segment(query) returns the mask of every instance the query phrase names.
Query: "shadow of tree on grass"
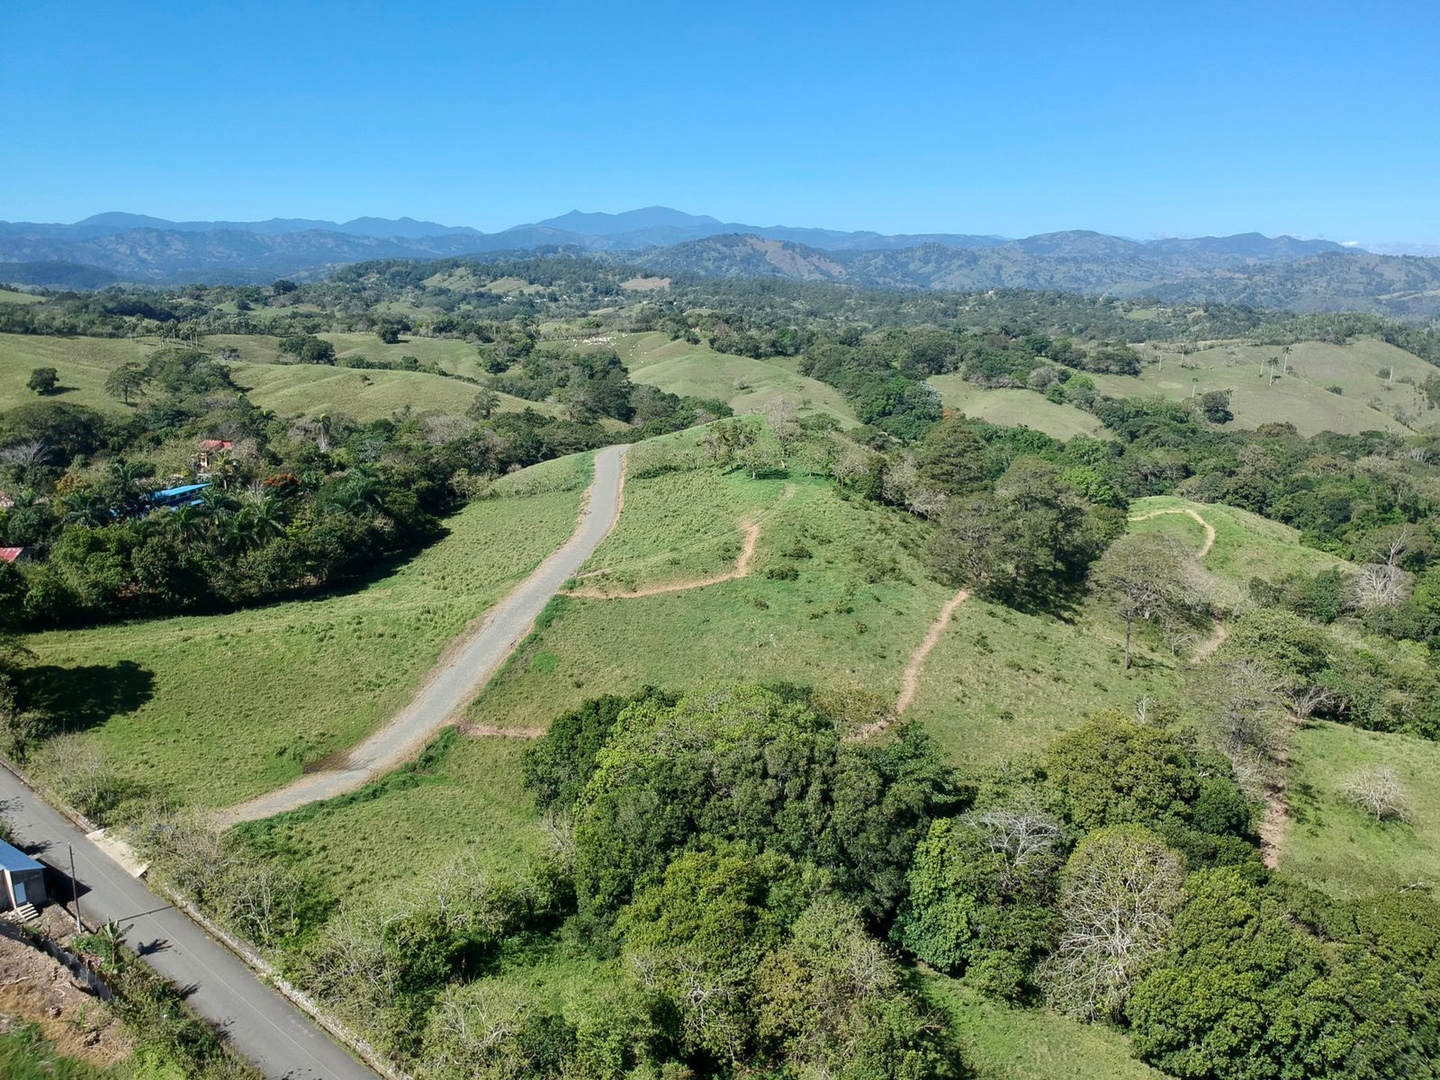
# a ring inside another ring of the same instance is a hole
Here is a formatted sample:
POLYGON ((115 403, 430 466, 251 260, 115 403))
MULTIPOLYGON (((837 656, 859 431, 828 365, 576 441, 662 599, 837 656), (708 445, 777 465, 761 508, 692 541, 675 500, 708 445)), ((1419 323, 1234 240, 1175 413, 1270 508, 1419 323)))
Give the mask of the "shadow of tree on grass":
POLYGON ((25 707, 49 714, 56 729, 72 731, 89 730, 114 716, 134 712, 154 696, 154 672, 131 660, 122 660, 112 664, 65 667, 53 665, 33 665, 22 670, 19 678, 25 707))

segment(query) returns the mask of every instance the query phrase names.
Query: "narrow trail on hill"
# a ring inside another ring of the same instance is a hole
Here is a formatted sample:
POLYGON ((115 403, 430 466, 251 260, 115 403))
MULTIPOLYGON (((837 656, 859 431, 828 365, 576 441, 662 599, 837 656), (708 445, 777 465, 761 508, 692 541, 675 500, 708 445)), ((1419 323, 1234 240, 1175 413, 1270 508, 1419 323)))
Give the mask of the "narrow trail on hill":
POLYGON ((944 605, 919 646, 912 655, 902 678, 902 688, 895 705, 895 715, 900 715, 909 707, 918 691, 920 673, 929 654, 939 643, 957 610, 972 595, 969 587, 963 588, 944 605))
POLYGON ((1192 663, 1202 662, 1210 657, 1222 646, 1229 636, 1228 628, 1218 619, 1212 619, 1212 635, 1199 645, 1191 658, 1192 663))
POLYGON ((225 825, 264 818, 356 789, 411 758, 478 693, 529 632, 543 608, 599 546, 619 518, 623 492, 625 446, 611 446, 595 454, 594 474, 571 538, 448 647, 408 705, 362 743, 336 756, 336 763, 307 774, 284 787, 222 811, 220 817, 225 825))
POLYGON ((1210 552, 1216 539, 1216 530, 1195 510, 1188 508, 1171 508, 1157 510, 1129 517, 1130 522, 1139 522, 1165 515, 1183 515, 1188 516, 1201 525, 1205 531, 1205 539, 1198 553, 1198 557, 1202 559, 1210 552))
MULTIPOLYGON (((742 524, 744 535, 741 551, 732 570, 705 578, 683 580, 646 586, 628 592, 612 593, 593 587, 569 590, 566 594, 578 598, 601 599, 631 599, 692 590, 750 576, 756 548, 761 534, 761 521, 750 521, 742 524)), ((791 484, 786 487, 780 499, 767 513, 772 512, 794 495, 797 488, 791 484)), ((590 577, 606 571, 598 570, 582 576, 590 577)))
MULTIPOLYGON (((1264 809, 1258 831, 1260 842, 1262 863, 1270 870, 1278 869, 1281 850, 1290 819, 1286 797, 1289 756, 1288 749, 1283 747, 1274 753, 1273 759, 1277 767, 1275 774, 1266 782, 1264 809)), ((1298 726, 1298 718, 1290 717, 1291 721, 1298 726)))

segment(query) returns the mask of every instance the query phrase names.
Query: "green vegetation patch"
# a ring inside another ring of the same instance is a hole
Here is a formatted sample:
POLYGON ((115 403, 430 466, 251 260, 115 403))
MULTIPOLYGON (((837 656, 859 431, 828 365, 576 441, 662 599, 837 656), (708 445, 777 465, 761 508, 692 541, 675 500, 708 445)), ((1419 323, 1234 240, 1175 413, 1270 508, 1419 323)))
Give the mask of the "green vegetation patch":
POLYGON ((521 788, 519 758, 528 742, 520 739, 457 737, 436 739, 422 759, 354 793, 241 827, 242 834, 260 850, 277 857, 334 900, 379 890, 418 877, 424 877, 463 856, 473 859, 479 869, 497 872, 523 865, 537 855, 544 843, 532 797, 521 788))
POLYGON ((1017 388, 987 389, 969 382, 959 374, 931 376, 929 382, 940 394, 945 408, 963 413, 966 417, 1002 426, 1027 426, 1063 441, 1078 435, 1108 437, 1102 424, 1091 414, 1075 406, 1051 401, 1036 391, 1017 388))
POLYGON ((1361 339, 1342 346, 1318 342, 1302 342, 1289 347, 1288 374, 1280 374, 1287 362, 1282 346, 1234 344, 1192 352, 1144 350, 1147 361, 1160 355, 1161 363, 1147 363, 1139 376, 1101 375, 1094 377, 1102 393, 1116 398, 1160 395, 1175 401, 1217 390, 1229 390, 1234 427, 1255 428, 1266 423, 1293 423, 1301 435, 1310 436, 1325 430, 1354 435, 1366 430, 1407 431, 1422 421, 1426 403, 1416 385, 1434 373, 1434 367, 1411 353, 1377 340, 1361 339), (1396 418, 1397 410, 1408 419, 1404 424, 1396 418), (1394 381, 1386 377, 1393 367, 1394 381))
POLYGON ((1287 795, 1291 818, 1281 846, 1281 871, 1331 895, 1347 898, 1440 882, 1440 744, 1413 736, 1372 732, 1332 723, 1314 723, 1298 732, 1291 754, 1287 795), (1377 822, 1345 797, 1345 787, 1358 772, 1387 767, 1398 777, 1408 804, 1408 821, 1377 822))
MULTIPOLYGON (((481 389, 473 384, 437 375, 406 371, 355 369, 307 364, 235 364, 231 366, 235 378, 257 405, 283 416, 299 415, 342 414, 362 422, 390 417, 402 409, 463 415, 481 389)), ((507 395, 499 395, 498 410, 520 411, 528 407, 550 416, 557 412, 554 406, 523 401, 507 395)))
POLYGON ((919 721, 946 748, 949 761, 969 771, 981 770, 1044 748, 1058 735, 1079 725, 1087 715, 1107 708, 1131 715, 1141 697, 1159 698, 1177 686, 1179 661, 1162 650, 1141 649, 1131 672, 1123 672, 1123 627, 1091 610, 1069 623, 1041 615, 1031 615, 973 598, 958 608, 942 639, 927 658, 913 705, 906 715, 919 721))
POLYGON ((673 340, 663 333, 614 334, 607 347, 613 348, 626 363, 632 382, 648 384, 677 395, 726 401, 737 414, 766 412, 781 398, 790 399, 801 416, 816 413, 830 414, 847 426, 857 423, 854 412, 837 389, 795 372, 793 364, 779 358, 760 360, 716 352, 707 345, 673 340))
POLYGON ((635 567, 636 585, 732 569, 743 538, 735 522, 748 511, 764 514, 751 575, 704 587, 633 598, 601 599, 574 598, 551 624, 534 635, 470 709, 470 720, 500 726, 541 726, 584 699, 607 693, 627 694, 643 684, 684 689, 719 680, 811 683, 817 686, 855 686, 894 701, 905 666, 949 593, 924 577, 916 554, 928 527, 906 514, 840 497, 829 483, 811 479, 751 481, 741 473, 670 473, 627 483, 621 525, 595 556, 596 565, 623 558, 635 567), (557 659, 534 664, 541 652, 557 659), (787 484, 794 485, 795 495, 783 499, 787 484))
POLYGON ((35 635, 28 640, 59 711, 127 776, 200 804, 222 806, 277 786, 299 775, 302 767, 358 741, 402 706, 449 642, 573 533, 581 496, 578 490, 476 503, 448 520, 449 537, 390 572, 380 571, 369 583, 332 595, 214 616, 194 616, 35 635))
POLYGON ((981 995, 967 987, 963 981, 929 973, 922 984, 928 1000, 948 1016, 978 1080, 1160 1080, 1165 1075, 1134 1059, 1124 1035, 1110 1027, 1084 1024, 1044 1008, 1017 1008, 981 995))

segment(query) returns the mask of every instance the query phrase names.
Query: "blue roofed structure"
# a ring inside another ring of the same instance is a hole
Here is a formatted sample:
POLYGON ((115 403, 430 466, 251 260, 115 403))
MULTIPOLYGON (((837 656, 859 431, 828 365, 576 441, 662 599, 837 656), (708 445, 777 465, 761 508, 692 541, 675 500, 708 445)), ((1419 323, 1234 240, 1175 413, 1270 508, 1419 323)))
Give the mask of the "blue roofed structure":
POLYGON ((200 501, 196 496, 201 491, 212 485, 206 482, 178 486, 157 491, 151 494, 150 499, 152 505, 159 507, 169 507, 173 509, 183 505, 194 505, 200 501))
POLYGON ((0 910, 17 909, 27 904, 38 906, 47 900, 43 865, 10 844, 0 841, 0 880, 0 910))

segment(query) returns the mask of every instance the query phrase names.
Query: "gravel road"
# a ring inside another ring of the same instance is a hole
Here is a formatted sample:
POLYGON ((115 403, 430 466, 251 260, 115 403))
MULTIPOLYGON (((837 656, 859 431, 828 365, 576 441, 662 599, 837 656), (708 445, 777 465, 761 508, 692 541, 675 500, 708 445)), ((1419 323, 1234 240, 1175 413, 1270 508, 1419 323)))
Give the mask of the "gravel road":
POLYGON ((602 448, 595 456, 594 477, 575 531, 571 538, 496 606, 468 639, 449 649, 441 666, 429 677, 412 702, 382 728, 351 750, 344 766, 307 774, 288 786, 230 808, 221 815, 227 823, 260 819, 355 789, 415 756, 442 726, 455 717, 484 686, 528 633, 546 604, 593 553, 617 521, 621 501, 625 446, 602 448))

